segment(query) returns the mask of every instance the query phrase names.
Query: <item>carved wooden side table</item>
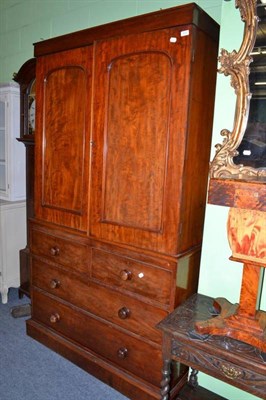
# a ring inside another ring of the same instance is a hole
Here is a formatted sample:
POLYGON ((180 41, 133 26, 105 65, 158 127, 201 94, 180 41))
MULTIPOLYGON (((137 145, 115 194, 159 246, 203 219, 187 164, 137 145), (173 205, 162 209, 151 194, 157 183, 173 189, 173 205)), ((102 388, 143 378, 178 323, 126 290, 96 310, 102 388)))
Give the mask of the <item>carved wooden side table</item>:
POLYGON ((191 385, 197 386, 197 371, 201 371, 207 374, 266 400, 266 365, 265 354, 257 348, 226 336, 207 335, 201 335, 195 331, 195 322, 217 317, 213 305, 213 298, 196 293, 156 326, 163 332, 163 356, 164 362, 162 386, 161 393, 161 399, 166 400, 169 398, 171 367, 171 361, 174 360, 190 366, 192 369, 191 385))

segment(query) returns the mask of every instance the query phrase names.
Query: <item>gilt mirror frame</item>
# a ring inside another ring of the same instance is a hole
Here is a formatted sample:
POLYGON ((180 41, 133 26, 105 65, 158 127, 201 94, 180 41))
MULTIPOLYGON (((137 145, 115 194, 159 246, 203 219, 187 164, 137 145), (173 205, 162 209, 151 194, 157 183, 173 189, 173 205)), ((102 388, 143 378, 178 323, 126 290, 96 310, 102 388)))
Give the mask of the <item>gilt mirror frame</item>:
POLYGON ((234 88, 236 96, 236 102, 235 117, 232 132, 227 129, 223 129, 220 134, 224 137, 222 144, 215 144, 216 153, 210 165, 210 178, 244 179, 243 178, 255 179, 262 176, 266 177, 266 168, 258 169, 240 164, 238 165, 234 163, 233 158, 238 155, 238 148, 242 140, 246 130, 249 115, 250 101, 251 97, 249 80, 250 68, 250 64, 253 60, 251 54, 255 44, 258 26, 257 8, 257 0, 235 0, 235 7, 239 9, 242 21, 244 22, 244 31, 242 43, 238 52, 234 50, 230 52, 222 48, 218 61, 221 63, 218 72, 231 77, 231 86, 234 88))

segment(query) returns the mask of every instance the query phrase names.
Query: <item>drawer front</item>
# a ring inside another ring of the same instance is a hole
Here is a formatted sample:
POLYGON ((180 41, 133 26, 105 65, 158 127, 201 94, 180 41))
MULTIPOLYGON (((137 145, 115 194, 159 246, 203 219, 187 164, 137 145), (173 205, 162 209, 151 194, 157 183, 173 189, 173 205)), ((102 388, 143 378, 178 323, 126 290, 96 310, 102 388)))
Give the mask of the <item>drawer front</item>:
POLYGON ((33 289, 32 294, 32 318, 48 326, 64 336, 86 347, 124 369, 146 380, 155 385, 159 385, 161 378, 162 358, 161 349, 144 342, 119 331, 112 326, 103 323, 80 312, 73 308, 61 303, 38 291, 33 289))
POLYGON ((167 316, 167 312, 157 307, 147 304, 128 296, 121 294, 92 282, 85 282, 71 274, 47 264, 33 257, 32 262, 32 281, 33 285, 38 287, 75 305, 85 310, 97 315, 126 329, 157 343, 161 343, 161 332, 154 326, 167 316))
POLYGON ((92 249, 92 277, 107 284, 116 286, 150 298, 164 304, 169 304, 172 278, 172 273, 168 271, 149 264, 145 264, 134 260, 130 258, 123 257, 107 252, 96 249, 92 249))
POLYGON ((207 344, 205 348, 200 349, 188 343, 183 343, 173 339, 172 344, 172 354, 176 360, 189 366, 228 383, 254 394, 260 397, 260 395, 265 396, 266 388, 265 371, 261 370, 261 373, 254 371, 243 366, 243 359, 241 363, 241 352, 239 352, 239 357, 236 363, 227 359, 225 352, 220 349, 219 353, 226 356, 222 359, 218 354, 214 341, 214 350, 208 349, 211 344, 207 344), (215 354, 217 351, 217 357, 215 354))
POLYGON ((48 234, 33 228, 31 231, 31 251, 33 254, 47 258, 68 268, 75 271, 83 273, 88 273, 89 269, 90 256, 90 252, 89 248, 85 245, 59 237, 48 234))

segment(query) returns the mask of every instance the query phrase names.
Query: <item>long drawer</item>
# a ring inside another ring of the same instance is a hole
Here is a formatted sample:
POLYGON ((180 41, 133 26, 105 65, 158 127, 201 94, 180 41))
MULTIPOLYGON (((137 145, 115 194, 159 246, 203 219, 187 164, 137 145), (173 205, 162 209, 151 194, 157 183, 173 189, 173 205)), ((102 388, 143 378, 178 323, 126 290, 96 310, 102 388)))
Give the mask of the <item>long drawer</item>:
POLYGON ((171 285, 172 285, 172 272, 150 264, 140 262, 133 259, 93 248, 92 251, 92 265, 91 270, 92 278, 110 285, 125 289, 157 301, 164 304, 169 304, 170 300, 171 285))
POLYGON ((47 258, 68 268, 68 269, 83 273, 87 273, 87 275, 89 271, 90 255, 90 250, 88 246, 80 243, 73 240, 69 240, 64 238, 55 236, 39 230, 32 226, 31 233, 31 239, 30 244, 31 248, 31 252, 36 255, 47 258))
POLYGON ((77 343, 90 349, 94 352, 105 358, 129 372, 141 377, 146 380, 155 385, 159 385, 161 378, 162 358, 161 347, 153 346, 141 340, 128 335, 118 330, 114 327, 93 318, 88 315, 49 296, 40 291, 33 289, 32 294, 33 305, 32 310, 32 319, 38 321, 77 343))
POLYGON ((145 337, 148 339, 157 343, 161 343, 161 332, 154 326, 167 316, 167 312, 159 308, 143 302, 139 300, 122 294, 92 282, 87 282, 72 274, 55 267, 33 257, 32 260, 32 284, 83 309, 99 316, 104 319, 114 323, 134 333, 145 337))

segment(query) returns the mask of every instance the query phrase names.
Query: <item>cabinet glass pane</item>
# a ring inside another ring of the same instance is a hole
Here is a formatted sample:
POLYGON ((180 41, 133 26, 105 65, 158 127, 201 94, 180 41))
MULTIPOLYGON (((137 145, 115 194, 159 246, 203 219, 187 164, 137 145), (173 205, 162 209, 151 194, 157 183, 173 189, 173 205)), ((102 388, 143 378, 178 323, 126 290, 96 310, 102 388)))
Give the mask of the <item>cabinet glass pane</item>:
POLYGON ((6 191, 6 174, 5 155, 5 105, 5 101, 1 100, 0 101, 0 190, 2 191, 6 191))
POLYGON ((4 101, 0 101, 0 160, 1 162, 5 160, 5 103, 4 101))
POLYGON ((5 132, 4 130, 0 128, 0 162, 6 161, 5 160, 5 132))
POLYGON ((5 102, 2 100, 0 100, 0 129, 4 129, 5 127, 5 102))
POLYGON ((6 169, 5 165, 0 162, 0 191, 6 191, 6 169))
POLYGON ((0 198, 8 201, 25 200, 25 147, 17 142, 16 137, 19 133, 20 105, 19 87, 14 82, 9 82, 0 85, 0 198))

